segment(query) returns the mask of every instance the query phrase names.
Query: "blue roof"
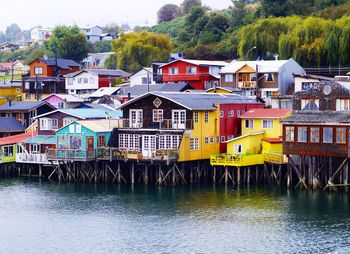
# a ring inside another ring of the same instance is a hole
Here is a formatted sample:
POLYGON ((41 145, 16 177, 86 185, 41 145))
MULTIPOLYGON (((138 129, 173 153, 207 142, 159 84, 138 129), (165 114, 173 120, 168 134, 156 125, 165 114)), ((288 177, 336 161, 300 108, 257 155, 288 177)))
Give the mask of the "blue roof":
POLYGON ((0 106, 0 111, 7 111, 11 110, 22 111, 29 111, 34 109, 45 104, 46 104, 52 107, 52 106, 43 101, 11 101, 11 107, 8 101, 4 104, 0 106))
POLYGON ((1 132, 6 131, 24 131, 25 129, 24 127, 17 119, 13 118, 0 118, 0 130, 1 132))
POLYGON ((114 118, 118 118, 122 117, 122 111, 120 110, 110 110, 106 109, 86 108, 78 108, 76 109, 64 109, 60 110, 60 112, 74 116, 75 116, 82 119, 96 119, 100 118, 101 119, 106 118, 106 112, 110 117, 114 118))
POLYGON ((56 144, 56 136, 54 135, 39 135, 28 139, 24 141, 23 142, 23 143, 32 144, 56 144))

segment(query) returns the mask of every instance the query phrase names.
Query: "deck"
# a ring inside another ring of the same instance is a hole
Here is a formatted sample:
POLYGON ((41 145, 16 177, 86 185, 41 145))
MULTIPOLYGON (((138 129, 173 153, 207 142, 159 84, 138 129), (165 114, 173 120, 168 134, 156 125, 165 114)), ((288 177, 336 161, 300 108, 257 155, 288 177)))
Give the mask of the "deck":
POLYGON ((48 149, 46 154, 48 162, 49 161, 93 161, 97 159, 95 150, 90 150, 70 149, 48 149))
POLYGON ((210 164, 213 166, 230 166, 239 167, 244 166, 261 165, 265 163, 281 164, 285 164, 288 162, 284 155, 283 154, 273 153, 266 153, 264 154, 223 154, 211 155, 210 158, 210 164))

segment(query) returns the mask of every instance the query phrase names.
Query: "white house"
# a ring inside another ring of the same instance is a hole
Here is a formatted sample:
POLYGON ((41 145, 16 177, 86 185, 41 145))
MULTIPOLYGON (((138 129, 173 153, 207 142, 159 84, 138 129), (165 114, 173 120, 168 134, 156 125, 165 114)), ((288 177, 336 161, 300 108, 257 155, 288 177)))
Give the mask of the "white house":
POLYGON ((99 26, 95 26, 91 27, 81 28, 81 31, 85 34, 86 38, 89 43, 94 43, 102 40, 103 29, 99 26))
POLYGON ((134 86, 135 85, 140 85, 155 84, 155 82, 153 79, 153 75, 152 68, 148 68, 144 67, 142 69, 134 73, 129 77, 130 87, 134 86))
POLYGON ((87 58, 83 59, 82 64, 85 68, 103 69, 106 59, 108 59, 111 55, 116 54, 113 52, 106 52, 102 53, 89 53, 87 58))
POLYGON ((334 79, 329 77, 324 76, 307 74, 303 73, 295 73, 293 74, 294 78, 294 84, 295 84, 294 88, 294 92, 309 90, 313 85, 318 84, 323 81, 330 81, 334 79))
POLYGON ((87 69, 68 74, 64 76, 66 79, 65 86, 67 94, 77 94, 79 95, 90 94, 102 87, 111 87, 114 83, 117 78, 122 78, 124 83, 128 79, 129 75, 128 73, 120 70, 93 69, 92 69, 87 69))
POLYGON ((32 28, 30 32, 31 38, 31 42, 34 43, 42 44, 45 41, 50 39, 52 35, 52 29, 50 28, 46 28, 34 27, 36 28, 32 28))

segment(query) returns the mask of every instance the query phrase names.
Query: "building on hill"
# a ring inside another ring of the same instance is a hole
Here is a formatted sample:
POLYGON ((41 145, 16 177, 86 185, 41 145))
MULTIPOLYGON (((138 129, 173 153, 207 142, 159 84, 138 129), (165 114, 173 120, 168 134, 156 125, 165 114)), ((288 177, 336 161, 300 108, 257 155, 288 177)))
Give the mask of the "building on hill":
POLYGON ((221 80, 221 86, 228 86, 237 88, 242 90, 244 96, 250 96, 255 98, 257 96, 265 100, 268 105, 271 105, 271 96, 282 96, 287 94, 287 92, 294 83, 293 73, 305 73, 305 70, 296 62, 292 59, 287 60, 279 60, 257 61, 239 61, 235 60, 220 70, 221 80))
POLYGON ((92 44, 94 43, 102 40, 103 29, 99 26, 87 26, 89 27, 81 28, 80 29, 82 33, 84 33, 85 36, 87 41, 92 44))
POLYGON ((66 80, 65 84, 65 88, 68 94, 77 94, 79 95, 90 94, 96 91, 101 88, 113 87, 118 79, 122 82, 127 82, 130 74, 121 70, 99 69, 87 69, 71 73, 64 76, 66 80))
POLYGON ((110 56, 116 54, 113 52, 103 52, 101 53, 89 53, 87 58, 83 59, 82 62, 83 68, 90 69, 104 69, 105 67, 105 62, 110 56))
POLYGON ((221 68, 225 67, 228 63, 221 61, 212 61, 198 60, 182 59, 178 59, 160 66, 161 71, 162 75, 163 83, 187 83, 195 89, 203 90, 211 88, 215 86, 219 86, 220 82, 220 74, 221 68))
POLYGON ((86 101, 82 98, 76 95, 70 94, 51 94, 41 101, 44 101, 48 103, 58 109, 62 109, 75 108, 85 102, 86 101))
POLYGON ((34 122, 34 118, 38 115, 46 113, 54 110, 55 108, 49 104, 45 102, 40 101, 38 102, 25 102, 21 101, 17 102, 13 101, 8 101, 8 102, 0 106, 0 117, 15 118, 26 128, 34 122))
POLYGON ((23 84, 23 100, 32 101, 36 100, 40 100, 48 96, 53 93, 66 93, 65 84, 65 80, 63 76, 70 73, 76 72, 80 70, 80 65, 74 61, 69 59, 40 59, 38 58, 29 63, 30 68, 30 72, 28 76, 23 76, 22 80, 23 84))
POLYGON ((52 34, 52 30, 51 28, 47 28, 35 27, 36 28, 32 28, 30 32, 31 42, 33 44, 37 43, 40 45, 42 45, 44 41, 48 41, 51 38, 52 34))
POLYGON ((5 82, 0 82, 0 105, 1 105, 10 100, 15 101, 20 101, 22 96, 22 83, 20 82, 15 81, 11 82, 12 81, 7 81, 5 82))
POLYGON ((2 117, 1 119, 0 117, 0 139, 1 137, 5 137, 12 136, 18 134, 23 133, 25 130, 24 126, 15 118, 6 118, 2 117))
POLYGON ((153 75, 152 68, 148 68, 144 67, 138 71, 130 75, 129 79, 130 87, 134 86, 135 85, 150 85, 155 84, 155 81, 153 79, 153 75))

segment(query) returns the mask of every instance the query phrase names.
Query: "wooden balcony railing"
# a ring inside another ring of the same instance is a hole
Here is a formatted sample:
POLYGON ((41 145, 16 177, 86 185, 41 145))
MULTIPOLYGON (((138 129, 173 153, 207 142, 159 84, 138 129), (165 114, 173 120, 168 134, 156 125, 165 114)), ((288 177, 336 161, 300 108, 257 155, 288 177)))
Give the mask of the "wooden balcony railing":
POLYGON ((45 153, 36 154, 18 153, 16 155, 16 162, 19 163, 25 163, 42 164, 48 164, 49 162, 45 153))
POLYGON ((122 119, 122 128, 129 128, 134 129, 145 128, 166 129, 193 129, 193 120, 189 119, 185 119, 185 121, 179 122, 180 121, 175 121, 171 119, 164 119, 160 122, 153 122, 153 119, 144 119, 141 121, 132 121, 129 119, 122 119))
POLYGON ((96 154, 95 149, 91 150, 71 149, 48 149, 46 155, 48 160, 51 161, 71 161, 69 160, 76 161, 84 161, 95 160, 96 158, 96 154))
POLYGON ((242 89, 243 88, 256 88, 256 81, 239 81, 238 84, 238 88, 242 89))
POLYGON ((272 152, 270 153, 265 153, 264 156, 264 161, 276 164, 284 164, 288 163, 288 160, 286 156, 280 153, 276 153, 272 152))

